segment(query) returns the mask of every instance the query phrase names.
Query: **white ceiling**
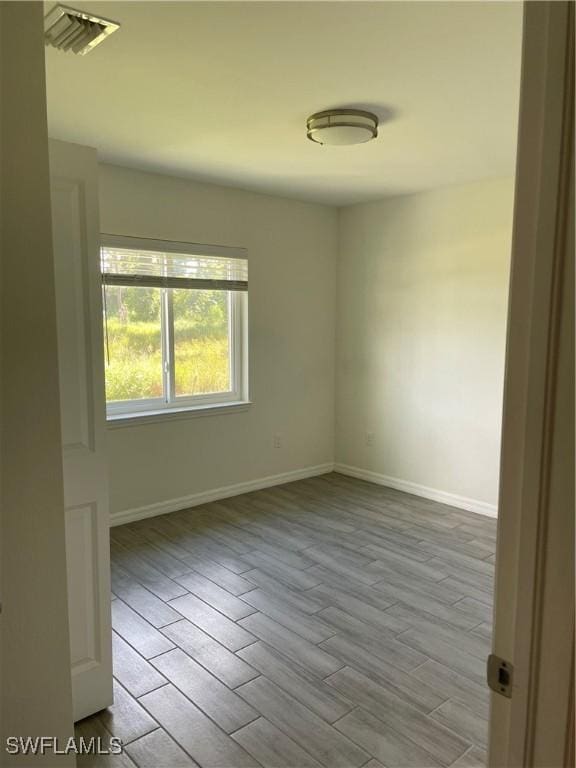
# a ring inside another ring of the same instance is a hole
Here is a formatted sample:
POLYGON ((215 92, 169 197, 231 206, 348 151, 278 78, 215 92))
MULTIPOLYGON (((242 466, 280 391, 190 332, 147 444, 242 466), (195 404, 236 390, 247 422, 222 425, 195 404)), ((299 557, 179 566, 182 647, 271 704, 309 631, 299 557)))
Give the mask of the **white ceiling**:
POLYGON ((51 136, 96 146, 105 161, 160 172, 293 197, 340 205, 514 173, 521 42, 522 5, 517 2, 84 2, 69 1, 73 6, 120 21, 121 29, 84 58, 47 48, 48 111, 51 136), (367 107, 383 119, 378 140, 353 147, 322 147, 305 139, 305 118, 314 111, 343 106, 367 107))

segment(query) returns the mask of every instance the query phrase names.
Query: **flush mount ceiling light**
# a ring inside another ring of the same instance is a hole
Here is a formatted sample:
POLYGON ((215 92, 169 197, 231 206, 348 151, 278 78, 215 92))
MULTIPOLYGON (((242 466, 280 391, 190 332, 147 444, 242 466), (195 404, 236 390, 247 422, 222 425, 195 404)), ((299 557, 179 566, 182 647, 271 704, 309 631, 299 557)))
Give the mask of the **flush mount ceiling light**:
POLYGON ((57 4, 45 15, 44 24, 45 44, 50 45, 60 50, 72 52, 79 55, 85 55, 121 26, 116 22, 89 14, 63 5, 57 4))
POLYGON ((378 133, 378 117, 372 113, 366 111, 354 109, 335 109, 316 113, 307 119, 307 137, 313 142, 324 145, 351 145, 365 143, 377 137, 378 133))

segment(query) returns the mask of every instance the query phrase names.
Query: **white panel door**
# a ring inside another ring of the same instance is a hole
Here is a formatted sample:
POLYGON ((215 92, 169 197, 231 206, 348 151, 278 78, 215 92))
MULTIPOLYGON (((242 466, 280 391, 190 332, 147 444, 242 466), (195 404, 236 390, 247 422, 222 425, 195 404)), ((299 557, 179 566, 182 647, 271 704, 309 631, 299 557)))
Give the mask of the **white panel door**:
POLYGON ((99 267, 99 223, 96 151, 90 148, 52 140, 50 144, 50 162, 58 334, 65 502, 69 613, 74 712, 74 719, 78 720, 112 704, 112 677, 110 603, 109 526, 108 492, 105 453, 105 405, 100 274, 99 267))

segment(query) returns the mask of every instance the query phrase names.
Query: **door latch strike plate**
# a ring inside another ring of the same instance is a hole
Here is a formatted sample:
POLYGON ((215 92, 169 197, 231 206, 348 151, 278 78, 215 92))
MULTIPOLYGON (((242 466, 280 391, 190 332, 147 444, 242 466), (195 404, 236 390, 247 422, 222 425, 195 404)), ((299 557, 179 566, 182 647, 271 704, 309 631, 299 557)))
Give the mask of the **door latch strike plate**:
POLYGON ((512 698, 513 675, 514 669, 511 663, 499 657, 494 654, 490 654, 487 660, 487 681, 490 688, 497 693, 508 698, 512 698))

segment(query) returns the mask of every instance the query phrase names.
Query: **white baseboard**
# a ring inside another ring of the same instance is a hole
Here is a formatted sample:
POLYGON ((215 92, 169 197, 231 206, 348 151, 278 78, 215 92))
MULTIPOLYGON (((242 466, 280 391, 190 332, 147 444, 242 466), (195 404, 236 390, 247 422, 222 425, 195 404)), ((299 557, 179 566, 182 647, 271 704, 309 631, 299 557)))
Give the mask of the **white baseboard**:
POLYGON ((349 465, 326 463, 222 487, 139 507, 119 511, 111 514, 110 525, 115 526, 130 522, 186 509, 192 507, 249 492, 324 474, 334 471, 346 475, 422 497, 462 509, 491 517, 497 517, 497 506, 487 503, 391 477, 349 465))
POLYGON ((334 463, 327 463, 313 466, 222 487, 131 509, 122 510, 111 514, 110 519, 110 525, 115 526, 134 521, 182 510, 214 501, 273 486, 328 473, 334 470, 334 463))
POLYGON ((465 497, 385 475, 345 464, 336 463, 333 471, 346 475, 422 497, 461 509, 495 518, 498 516, 497 505, 465 497))

